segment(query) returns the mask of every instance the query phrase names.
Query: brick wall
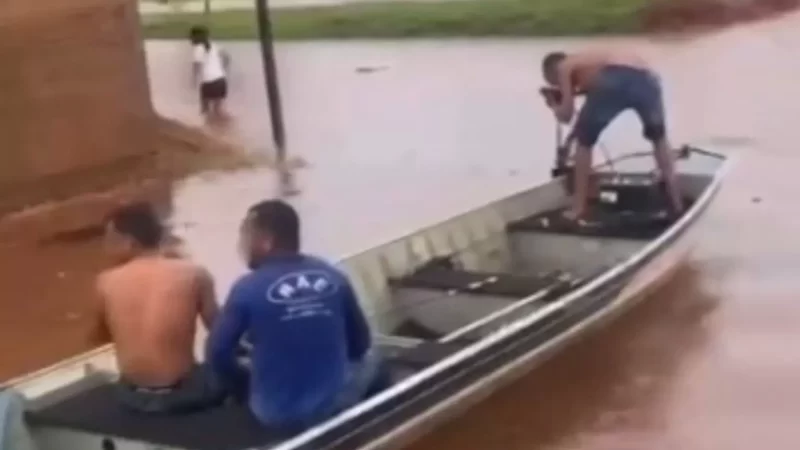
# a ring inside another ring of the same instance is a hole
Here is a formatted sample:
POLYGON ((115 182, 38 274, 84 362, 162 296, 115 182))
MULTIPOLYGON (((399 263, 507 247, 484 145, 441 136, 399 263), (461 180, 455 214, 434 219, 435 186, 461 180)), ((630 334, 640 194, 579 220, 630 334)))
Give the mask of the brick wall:
POLYGON ((136 0, 5 0, 0 3, 0 206, 10 207, 10 203, 43 201, 54 195, 61 197, 106 187, 119 181, 114 178, 124 177, 126 164, 141 165, 155 145, 154 115, 151 103, 136 0))

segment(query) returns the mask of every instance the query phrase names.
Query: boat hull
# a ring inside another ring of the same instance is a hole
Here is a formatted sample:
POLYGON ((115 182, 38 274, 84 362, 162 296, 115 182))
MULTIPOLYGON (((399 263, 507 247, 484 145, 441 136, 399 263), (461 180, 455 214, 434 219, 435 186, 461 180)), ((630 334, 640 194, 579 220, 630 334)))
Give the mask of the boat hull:
POLYGON ((482 375, 432 406, 379 437, 356 447, 341 444, 330 448, 357 448, 361 450, 382 450, 399 449, 428 433, 442 423, 463 412, 488 397, 493 393, 528 373, 568 345, 609 323, 645 300, 655 291, 667 284, 688 258, 696 243, 697 228, 690 227, 644 264, 622 278, 612 288, 595 294, 595 299, 575 308, 585 308, 584 318, 564 326, 562 331, 544 342, 531 345, 527 351, 521 351, 518 356, 511 357, 488 373, 482 375))

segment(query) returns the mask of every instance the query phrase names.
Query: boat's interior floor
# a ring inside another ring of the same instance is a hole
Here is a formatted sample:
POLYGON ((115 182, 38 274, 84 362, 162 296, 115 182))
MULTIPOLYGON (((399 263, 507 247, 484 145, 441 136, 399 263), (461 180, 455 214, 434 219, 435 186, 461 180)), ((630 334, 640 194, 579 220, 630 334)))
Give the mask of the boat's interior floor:
MULTIPOLYGON (((586 215, 579 221, 566 218, 564 214, 569 208, 560 208, 534 215, 508 225, 508 231, 513 232, 538 232, 580 235, 590 237, 632 239, 654 239, 672 225, 678 217, 669 213, 667 209, 660 208, 637 211, 622 211, 607 207, 597 202, 590 205, 586 215)), ((693 199, 686 198, 684 204, 687 211, 691 206, 693 199)))
MULTIPOLYGON (((73 430, 107 437, 141 441, 161 446, 200 450, 237 450, 274 445, 289 437, 265 428, 252 417, 246 405, 237 402, 188 414, 160 415, 146 415, 130 411, 119 404, 114 393, 114 385, 107 381, 99 382, 95 379, 83 387, 74 385, 65 387, 63 391, 78 392, 65 395, 63 400, 55 401, 48 405, 28 412, 27 419, 30 425, 73 430)), ((393 349, 385 352, 392 377, 398 379, 406 377, 448 356, 463 347, 455 344, 444 344, 433 342, 424 342, 411 349, 393 349)), ((53 397, 62 397, 61 393, 55 392, 53 397)))
POLYGON ((244 404, 230 404, 189 414, 162 415, 154 416, 135 413, 124 408, 117 402, 113 384, 105 383, 90 388, 45 408, 28 413, 28 422, 33 425, 61 428, 100 435, 106 437, 128 439, 162 446, 200 450, 237 450, 269 445, 285 437, 258 425, 244 404))
POLYGON ((393 282, 396 287, 424 288, 435 290, 504 296, 522 298, 554 284, 559 276, 557 272, 546 273, 540 276, 524 275, 497 272, 469 271, 436 265, 429 265, 409 275, 393 282))

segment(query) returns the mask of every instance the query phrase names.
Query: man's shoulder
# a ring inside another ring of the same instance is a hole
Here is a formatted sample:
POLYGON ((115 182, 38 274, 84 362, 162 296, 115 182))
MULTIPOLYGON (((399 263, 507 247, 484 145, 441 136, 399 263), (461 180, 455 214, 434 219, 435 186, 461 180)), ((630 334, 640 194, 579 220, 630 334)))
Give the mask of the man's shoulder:
POLYGON ((318 267, 330 269, 334 271, 338 271, 337 267, 331 262, 320 256, 305 254, 301 255, 307 265, 313 265, 318 267))
POLYGON ((94 283, 96 290, 102 293, 106 293, 110 284, 114 282, 115 279, 119 278, 120 268, 118 267, 114 267, 103 270, 96 275, 94 283))
POLYGON ((211 278, 210 272, 203 266, 191 260, 180 257, 166 256, 159 261, 159 266, 164 270, 169 271, 177 275, 180 275, 180 278, 189 280, 200 279, 207 279, 211 278))

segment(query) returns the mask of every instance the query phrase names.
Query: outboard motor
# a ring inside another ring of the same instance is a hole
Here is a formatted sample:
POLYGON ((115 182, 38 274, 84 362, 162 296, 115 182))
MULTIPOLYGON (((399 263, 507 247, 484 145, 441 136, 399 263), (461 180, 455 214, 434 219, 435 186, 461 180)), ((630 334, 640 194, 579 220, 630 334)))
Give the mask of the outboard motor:
POLYGON ((669 205, 664 184, 662 180, 652 174, 639 174, 607 173, 596 175, 597 191, 597 203, 605 208, 616 211, 622 211, 641 212, 666 209, 669 205))

